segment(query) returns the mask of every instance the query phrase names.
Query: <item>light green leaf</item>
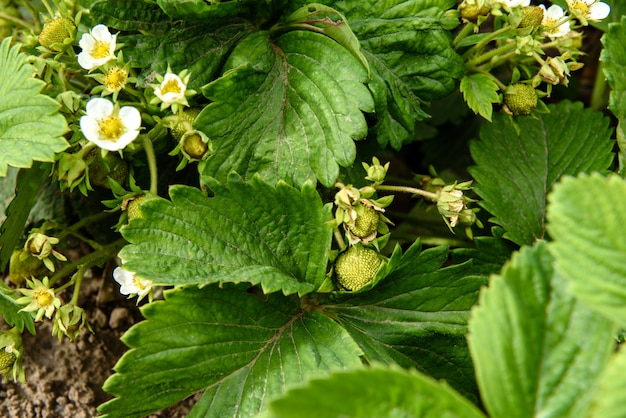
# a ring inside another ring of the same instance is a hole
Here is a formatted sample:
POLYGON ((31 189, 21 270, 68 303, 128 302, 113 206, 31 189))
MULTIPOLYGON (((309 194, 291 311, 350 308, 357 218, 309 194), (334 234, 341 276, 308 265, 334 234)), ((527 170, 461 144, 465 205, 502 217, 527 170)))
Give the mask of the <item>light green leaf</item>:
POLYGON ((221 66, 227 55, 242 38, 253 29, 251 25, 242 21, 226 20, 181 24, 180 20, 167 16, 156 4, 138 1, 116 0, 107 0, 96 3, 90 11, 94 19, 113 28, 132 33, 128 36, 124 32, 119 35, 119 42, 124 44, 124 57, 129 60, 134 67, 140 68, 139 81, 143 86, 155 82, 155 74, 165 75, 169 64, 173 72, 178 73, 184 69, 189 70, 191 74, 188 88, 198 90, 204 85, 212 81, 218 76, 221 66))
POLYGON ((587 416, 591 417, 614 418, 626 418, 626 410, 624 407, 624 393, 626 393, 626 351, 622 348, 615 354, 606 366, 599 383, 591 413, 587 416))
POLYGON ((550 113, 534 117, 518 117, 514 119, 501 112, 495 115, 493 123, 483 125, 479 141, 473 141, 470 145, 471 154, 477 166, 469 168, 475 180, 474 190, 483 200, 479 203, 494 216, 492 221, 502 226, 506 231, 504 237, 520 245, 531 244, 545 235, 546 198, 553 184, 563 176, 608 169, 613 159, 612 150, 614 143, 610 138, 611 132, 608 126, 609 121, 598 112, 583 108, 583 103, 562 102, 557 105, 549 105, 550 113))
POLYGON ((444 379, 463 394, 476 395, 476 390, 473 368, 465 340, 470 309, 477 299, 480 287, 486 283, 486 277, 468 276, 471 263, 440 268, 448 259, 448 248, 439 247, 421 252, 421 247, 417 242, 397 261, 392 258, 389 274, 371 291, 355 295, 330 296, 326 308, 349 333, 360 346, 369 362, 395 363, 405 367, 413 367, 438 379, 444 379))
POLYGON ((492 104, 501 102, 498 95, 499 88, 495 82, 488 76, 484 74, 477 73, 465 75, 461 80, 460 85, 460 90, 463 94, 464 99, 471 110, 480 115, 489 121, 493 120, 492 119, 493 108, 492 104))
POLYGON ((133 417, 142 416, 173 404, 199 391, 204 391, 202 398, 190 413, 190 417, 252 417, 264 409, 269 401, 281 394, 286 388, 312 377, 323 376, 331 370, 358 366, 360 351, 344 330, 333 321, 319 312, 302 312, 296 300, 279 294, 266 296, 247 293, 245 286, 226 285, 223 289, 213 285, 199 289, 192 286, 179 288, 165 292, 165 301, 154 302, 141 308, 146 320, 135 325, 124 335, 123 340, 132 349, 123 356, 115 367, 116 373, 105 382, 104 389, 117 397, 100 406, 98 411, 106 417, 133 417))
POLYGON ((583 417, 590 406, 593 393, 589 388, 595 384, 613 348, 614 324, 589 308, 565 291, 566 282, 553 274, 553 261, 545 242, 540 242, 533 248, 523 247, 504 268, 500 276, 492 277, 489 288, 481 292, 479 305, 473 309, 469 327, 469 346, 473 358, 482 399, 490 416, 513 418, 548 417, 583 417))
POLYGON ((33 161, 53 162, 55 153, 65 150, 69 145, 62 135, 66 133, 68 129, 66 121, 58 111, 60 106, 51 98, 39 93, 46 83, 33 77, 36 71, 34 67, 26 62, 27 56, 19 52, 20 46, 10 46, 11 38, 5 38, 0 44, 0 113, 0 176, 5 176, 9 166, 24 168, 31 167, 33 161))
POLYGON ((622 324, 626 324, 626 265, 624 261, 626 254, 626 215, 622 209, 626 204, 626 183, 617 174, 606 178, 595 174, 576 178, 566 178, 556 186, 550 197, 550 204, 548 208, 548 230, 554 241, 550 247, 555 257, 557 270, 570 282, 570 291, 591 307, 622 324))
POLYGON ((445 384, 411 370, 405 370, 397 368, 386 368, 376 365, 372 368, 335 372, 325 379, 316 379, 309 382, 307 386, 290 390, 285 397, 272 402, 267 412, 259 418, 308 418, 331 417, 361 417, 394 418, 404 417, 419 418, 485 418, 477 407, 445 384))
POLYGON ((198 189, 185 186, 173 186, 170 190, 171 203, 164 199, 154 199, 143 202, 141 208, 143 219, 134 220, 121 231, 130 244, 119 253, 128 269, 161 285, 173 285, 236 282, 248 282, 261 285, 266 293, 282 290, 286 294, 295 293, 304 294, 317 289, 324 279, 332 231, 324 222, 330 219, 330 207, 324 207, 312 183, 306 183, 300 191, 280 181, 276 187, 271 187, 255 176, 245 184, 237 174, 230 174, 227 184, 222 185, 213 180, 208 183, 216 196, 208 198, 198 189))
POLYGON ((374 127, 380 146, 390 145, 397 150, 404 144, 414 141, 418 135, 416 122, 428 117, 423 108, 425 101, 443 98, 454 90, 465 69, 463 61, 451 46, 451 32, 458 24, 458 19, 446 15, 447 10, 456 6, 456 0, 388 0, 372 2, 357 0, 341 0, 327 3, 344 14, 361 44, 362 51, 370 63, 372 72, 370 86, 375 98, 377 123, 374 127))
POLYGON ((601 60, 604 73, 611 88, 609 103, 609 108, 616 117, 618 121, 617 128, 617 140, 620 151, 620 171, 623 176, 626 171, 626 75, 623 70, 626 66, 626 52, 624 46, 626 43, 626 16, 623 16, 620 23, 613 23, 608 26, 608 31, 602 38, 603 48, 601 54, 601 60))
POLYGON ((257 31, 245 38, 230 55, 221 77, 203 88, 203 94, 213 102, 205 107, 196 120, 195 127, 210 137, 217 151, 206 162, 203 174, 223 180, 230 170, 235 170, 247 179, 255 172, 271 183, 281 179, 291 184, 300 185, 307 180, 318 180, 327 187, 333 186, 339 173, 339 166, 351 165, 356 155, 355 139, 363 139, 367 133, 367 126, 362 111, 373 111, 373 101, 365 85, 367 71, 349 51, 327 36, 307 31, 289 31, 272 42, 267 31, 257 31))
POLYGON ((35 327, 33 318, 29 312, 18 312, 25 306, 16 303, 15 301, 23 295, 17 293, 16 291, 8 286, 2 281, 0 281, 0 318, 10 326, 15 327, 21 332, 23 332, 25 328, 33 335, 35 335, 35 327))

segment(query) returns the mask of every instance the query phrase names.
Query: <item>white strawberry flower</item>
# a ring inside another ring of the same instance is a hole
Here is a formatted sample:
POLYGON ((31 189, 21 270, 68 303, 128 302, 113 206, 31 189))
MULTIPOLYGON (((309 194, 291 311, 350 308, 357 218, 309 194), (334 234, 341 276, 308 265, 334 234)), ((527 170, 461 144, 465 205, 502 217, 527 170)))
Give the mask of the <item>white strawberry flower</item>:
POLYGON ((586 20, 597 21, 604 19, 609 15, 611 9, 608 4, 597 0, 567 0, 567 2, 570 12, 575 16, 581 20, 581 23, 586 24, 586 20))
POLYGON ((542 21, 542 25, 544 28, 544 32, 548 37, 553 38, 563 37, 564 36, 571 32, 570 21, 565 19, 566 18, 564 10, 559 5, 552 5, 546 9, 544 5, 538 6, 544 9, 544 13, 542 21))
POLYGON ((112 35, 106 25, 99 24, 92 28, 90 32, 83 34, 78 44, 82 48, 82 52, 78 56, 78 62, 81 67, 88 70, 96 68, 115 58, 114 54, 116 47, 116 35, 112 35))
POLYGON ((141 123, 141 114, 136 108, 129 106, 125 106, 119 109, 109 100, 102 98, 94 98, 87 103, 86 110, 87 114, 80 119, 80 124, 81 130, 86 138, 101 148, 111 151, 116 151, 124 148, 129 144, 138 136, 141 123))
POLYGON ((171 106, 173 112, 177 113, 179 109, 185 106, 190 106, 186 98, 197 93, 193 90, 188 90, 187 87, 190 77, 190 73, 186 70, 181 71, 178 75, 171 72, 169 66, 165 76, 157 75, 156 77, 159 84, 152 84, 156 98, 151 100, 151 104, 161 103, 161 109, 164 110, 171 106))
POLYGON ((135 273, 122 267, 117 267, 113 272, 113 277, 120 285, 120 293, 132 297, 136 295, 138 296, 138 302, 152 291, 153 282, 150 280, 138 277, 137 277, 135 273))

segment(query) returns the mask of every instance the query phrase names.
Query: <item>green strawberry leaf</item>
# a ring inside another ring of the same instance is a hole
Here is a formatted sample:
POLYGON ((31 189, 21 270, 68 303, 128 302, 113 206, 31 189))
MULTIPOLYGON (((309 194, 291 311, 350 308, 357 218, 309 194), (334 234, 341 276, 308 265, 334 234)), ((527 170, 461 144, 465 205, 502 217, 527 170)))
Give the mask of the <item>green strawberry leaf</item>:
POLYGON ((223 1, 189 0, 156 0, 156 3, 170 16, 175 19, 184 19, 198 21, 206 21, 206 19, 226 19, 247 13, 257 1, 251 0, 223 1))
POLYGON ((398 150, 405 144, 414 141, 419 135, 416 122, 429 117, 423 109, 425 102, 445 97, 454 90, 465 69, 463 61, 451 46, 451 32, 458 24, 458 19, 446 15, 447 10, 456 5, 456 0, 389 0, 370 2, 357 0, 327 2, 344 15, 361 43, 361 48, 370 65, 372 79, 369 84, 375 98, 377 123, 374 129, 380 146, 390 145, 398 150))
POLYGON ((0 281, 0 315, 7 325, 17 328, 20 332, 23 332, 25 328, 33 335, 35 335, 35 327, 33 318, 29 312, 18 312, 25 306, 16 303, 15 301, 22 296, 13 289, 8 286, 2 281, 0 281))
POLYGON ((626 75, 623 70, 626 65, 626 52, 624 48, 626 44, 626 16, 623 16, 620 23, 613 23, 608 26, 608 31, 602 38, 603 48, 601 54, 601 60, 603 64, 603 70, 611 90, 609 100, 609 109, 616 117, 618 121, 616 136, 620 151, 619 155, 620 167, 620 174, 624 175, 626 172, 626 75))
POLYGON ((570 283, 569 290, 587 304, 608 317, 617 321, 622 325, 626 324, 626 266, 623 261, 626 256, 626 216, 622 209, 626 203, 626 183, 617 174, 606 178, 596 174, 589 176, 583 175, 576 178, 566 178, 554 188, 548 208, 548 230, 554 241, 550 246, 556 262, 556 268, 570 283))
POLYGON ((481 292, 479 304, 473 309, 468 338, 482 399, 490 416, 517 418, 548 416, 564 418, 585 416, 592 400, 593 391, 589 390, 596 382, 613 348, 614 323, 595 312, 566 292, 566 281, 553 273, 553 260, 545 242, 540 242, 533 248, 525 247, 505 266, 500 276, 493 276, 489 288, 481 292))
POLYGON ((32 65, 27 63, 27 55, 21 53, 18 45, 11 46, 11 38, 5 38, 0 44, 0 113, 0 178, 7 175, 8 166, 27 168, 31 167, 33 161, 53 162, 55 153, 65 150, 69 145, 63 136, 68 130, 67 124, 64 117, 58 111, 60 107, 58 103, 51 98, 40 93, 46 83, 33 77, 36 71, 32 65))
POLYGON ((171 202, 164 199, 153 199, 143 202, 141 208, 143 217, 132 221, 122 229, 122 234, 132 244, 123 248, 120 254, 126 268, 161 285, 176 285, 233 282, 248 282, 261 285, 266 293, 282 290, 286 294, 295 293, 304 294, 317 289, 324 279, 332 231, 324 222, 330 219, 330 207, 324 206, 312 183, 306 183, 300 191, 280 181, 274 188, 256 177, 244 184, 239 176, 232 172, 225 186, 209 178, 208 184, 216 196, 208 198, 198 189, 186 186, 173 186, 170 190, 171 202))
POLYGON ((623 397, 626 392, 626 380, 624 377, 626 374, 626 350, 620 349, 613 357, 606 366, 600 379, 593 406, 592 411, 588 416, 591 417, 614 418, 624 418, 626 414, 623 407, 623 397))
POLYGON ((223 61, 232 48, 248 33, 253 30, 252 26, 244 21, 220 20, 181 24, 180 20, 167 16, 156 4, 145 2, 121 0, 107 0, 96 3, 91 10, 92 17, 99 22, 118 30, 142 33, 127 35, 120 33, 118 41, 125 45, 124 56, 135 68, 140 68, 139 83, 145 85, 154 82, 156 74, 165 74, 169 65, 174 72, 178 73, 187 68, 191 74, 188 88, 197 90, 217 77, 223 61))
POLYGON ((269 409, 258 418, 307 418, 330 417, 365 417, 388 418, 406 417, 417 418, 439 418, 444 417, 469 418, 485 418, 484 414, 474 405, 444 383, 436 381, 413 370, 404 370, 396 367, 388 368, 376 365, 370 368, 335 372, 325 379, 318 378, 310 381, 307 386, 289 390, 285 396, 270 403, 269 409))
POLYGON ((550 113, 534 117, 518 117, 514 119, 501 112, 495 115, 493 123, 483 125, 479 141, 470 142, 471 154, 477 166, 469 168, 475 180, 474 190, 483 200, 479 203, 494 216, 493 222, 502 226, 506 231, 504 237, 520 245, 529 244, 544 237, 547 196, 553 185, 562 176, 607 169, 613 161, 611 131, 608 126, 608 119, 598 112, 583 108, 583 103, 564 102, 549 106, 550 113))
POLYGON ((421 252, 419 241, 400 257, 397 251, 390 261, 386 275, 372 291, 355 295, 330 296, 327 302, 322 302, 326 309, 350 334, 363 350, 365 358, 370 362, 379 362, 415 368, 438 379, 445 379, 451 385, 466 395, 476 394, 473 368, 465 340, 470 309, 477 299, 480 287, 486 283, 486 276, 467 275, 471 267, 471 263, 440 268, 448 259, 449 251, 443 246, 421 252))
POLYGON ((291 184, 300 185, 307 180, 318 180, 327 187, 333 186, 339 173, 339 166, 350 166, 356 157, 355 139, 363 139, 367 133, 367 126, 362 111, 373 111, 373 102, 369 92, 363 83, 367 78, 367 71, 349 51, 327 36, 308 31, 289 31, 272 40, 267 31, 256 31, 241 41, 230 55, 220 78, 204 87, 201 92, 213 102, 205 107, 196 120, 195 127, 210 137, 217 151, 206 162, 203 174, 223 180, 232 168, 246 178, 257 172, 269 183, 281 179, 291 184))
POLYGON ((264 409, 269 401, 282 393, 285 389, 306 379, 327 374, 330 370, 360 366, 360 351, 344 330, 329 318, 318 312, 303 312, 295 299, 276 294, 264 296, 247 293, 245 286, 225 285, 223 289, 213 285, 200 288, 193 286, 183 287, 165 292, 165 301, 159 301, 143 306, 142 312, 146 320, 135 325, 123 336, 123 340, 131 349, 120 359, 115 367, 116 373, 105 382, 103 389, 117 397, 99 407, 98 411, 106 417, 142 416, 178 402, 199 391, 205 392, 189 416, 252 417, 264 409))
POLYGON ((504 231, 498 227, 494 227, 492 230, 493 237, 483 236, 476 237, 474 241, 476 248, 457 248, 452 251, 451 255, 455 263, 459 264, 472 259, 472 272, 477 275, 487 276, 499 273, 502 267, 510 258, 512 254, 518 247, 503 238, 504 231))
POLYGON ((460 89, 467 104, 474 113, 478 114, 489 121, 493 120, 492 119, 493 108, 492 103, 500 103, 500 99, 498 95, 499 88, 492 78, 484 74, 478 73, 465 75, 461 80, 460 85, 460 89))

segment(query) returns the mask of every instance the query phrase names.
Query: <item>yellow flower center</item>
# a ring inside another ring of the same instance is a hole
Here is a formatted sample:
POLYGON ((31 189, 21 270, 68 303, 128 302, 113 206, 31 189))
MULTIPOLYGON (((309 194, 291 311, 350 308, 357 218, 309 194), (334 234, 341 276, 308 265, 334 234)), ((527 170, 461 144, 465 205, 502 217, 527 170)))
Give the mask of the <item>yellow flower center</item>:
POLYGON ((54 295, 52 291, 47 289, 37 289, 34 293, 34 299, 39 307, 47 307, 52 304, 54 299, 54 295))
POLYGON ((133 283, 139 290, 143 290, 147 287, 142 283, 142 280, 138 278, 134 277, 133 278, 133 283))
POLYGON ((105 76, 104 84, 108 90, 114 91, 118 91, 122 89, 126 83, 128 74, 124 69, 117 67, 113 67, 108 70, 105 76))
POLYGON ((91 51, 91 54, 93 58, 98 59, 106 58, 110 53, 110 43, 104 41, 96 40, 93 47, 91 51))
POLYGON ((571 5, 574 10, 578 12, 577 14, 578 14, 582 16, 587 16, 589 12, 589 7, 584 1, 576 0, 571 5))
POLYGON ((177 81, 178 80, 170 79, 162 85, 161 92, 161 94, 173 93, 178 94, 181 92, 181 89, 177 81))
POLYGON ((119 117, 115 116, 111 116, 99 122, 99 132, 100 136, 107 140, 115 142, 126 132, 126 128, 119 117))

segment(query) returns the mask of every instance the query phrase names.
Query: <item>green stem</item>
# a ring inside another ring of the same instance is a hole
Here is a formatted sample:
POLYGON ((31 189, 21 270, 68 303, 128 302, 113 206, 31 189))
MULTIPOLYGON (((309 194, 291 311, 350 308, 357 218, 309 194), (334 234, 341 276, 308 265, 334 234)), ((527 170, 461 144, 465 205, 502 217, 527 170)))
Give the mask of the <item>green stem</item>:
POLYGON ((517 42, 511 42, 499 47, 494 49, 482 55, 477 56, 468 61, 466 65, 469 69, 481 63, 489 60, 502 54, 506 54, 513 50, 517 48, 517 42))
POLYGON ((23 27, 27 29, 33 30, 33 29, 32 25, 31 25, 25 21, 20 19, 1 12, 0 13, 0 20, 3 20, 8 21, 23 27))
POLYGON ((74 276, 76 278, 75 280, 72 298, 69 304, 78 305, 78 301, 80 293, 81 284, 88 267, 84 265, 80 267, 79 268, 77 272, 74 276))
POLYGON ((157 195, 158 175, 156 159, 153 146, 151 141, 148 136, 143 136, 143 143, 147 158, 150 172, 150 193, 155 196, 157 195))
POLYGON ((606 107, 606 96, 605 96, 607 84, 606 79, 604 75, 602 61, 599 61, 595 78, 595 80, 591 98, 590 101, 590 107, 595 110, 604 110, 606 107))
POLYGON ((507 86, 502 83, 499 79, 489 72, 485 70, 480 70, 476 72, 478 72, 483 74, 489 77, 497 84, 500 89, 500 90, 504 92, 507 86))
POLYGON ((87 269, 101 262, 103 262, 110 258, 120 250, 123 246, 127 244, 126 240, 122 238, 95 251, 65 266, 60 270, 57 271, 50 279, 50 286, 69 274, 74 270, 78 268, 83 268, 87 269))
MULTIPOLYGON (((108 212, 100 212, 86 217, 65 229, 56 236, 61 242, 66 236, 71 235, 77 236, 77 237, 82 239, 81 237, 76 235, 76 232, 87 225, 100 221, 109 217, 113 216, 115 214, 108 212)), ((94 247, 94 249, 98 249, 103 247, 99 244, 97 244, 97 248, 94 247)))
POLYGON ((35 30, 33 30, 37 33, 41 32, 42 27, 38 12, 32 5, 30 0, 24 0, 20 2, 32 15, 35 26, 35 30))
POLYGON ((479 42, 463 54, 463 58, 465 59, 480 52, 485 47, 494 39, 498 36, 507 32, 511 30, 511 26, 506 26, 502 28, 493 32, 479 42))
POLYGON ((346 244, 340 231, 337 227, 333 229, 333 232, 335 239, 340 247, 339 250, 342 251, 346 248, 346 244))
POLYGON ((407 193, 419 195, 423 197, 427 198, 433 201, 437 200, 440 194, 430 192, 420 189, 411 187, 403 186, 379 185, 375 186, 376 191, 377 190, 391 191, 407 193))
POLYGON ((456 49, 461 41, 468 35, 473 31, 476 26, 474 23, 468 22, 463 28, 457 35, 453 41, 452 45, 454 49, 456 49))

